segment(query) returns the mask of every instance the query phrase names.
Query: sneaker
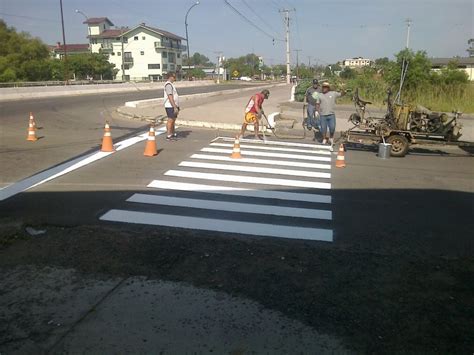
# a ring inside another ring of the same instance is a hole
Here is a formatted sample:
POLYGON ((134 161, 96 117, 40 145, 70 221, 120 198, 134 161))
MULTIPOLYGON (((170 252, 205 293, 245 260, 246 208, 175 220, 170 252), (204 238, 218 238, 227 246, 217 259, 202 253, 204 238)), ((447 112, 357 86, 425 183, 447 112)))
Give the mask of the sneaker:
POLYGON ((326 145, 327 143, 327 139, 323 139, 322 142, 323 145, 326 145))
POLYGON ((177 138, 178 136, 179 135, 175 132, 172 136, 173 138, 177 138))
POLYGON ((169 135, 171 136, 166 136, 166 140, 169 141, 175 141, 177 140, 174 135, 169 135))

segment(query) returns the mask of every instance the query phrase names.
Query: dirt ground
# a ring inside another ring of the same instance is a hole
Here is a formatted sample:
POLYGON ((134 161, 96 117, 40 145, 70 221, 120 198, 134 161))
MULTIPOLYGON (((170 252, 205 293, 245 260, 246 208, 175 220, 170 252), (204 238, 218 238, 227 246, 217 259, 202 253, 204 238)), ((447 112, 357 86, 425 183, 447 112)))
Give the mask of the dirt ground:
MULTIPOLYGON (((131 276, 144 276, 153 280, 182 281, 199 287, 222 291, 234 296, 242 296, 256 301, 267 308, 278 311, 291 318, 301 321, 319 331, 341 338, 349 349, 359 353, 433 353, 454 354, 471 353, 474 349, 474 257, 451 258, 405 253, 378 254, 362 250, 347 250, 322 243, 264 238, 243 238, 237 235, 224 237, 216 233, 185 231, 165 228, 103 226, 59 227, 45 226, 47 233, 39 236, 29 236, 24 231, 24 225, 3 229, 0 241, 0 267, 3 271, 22 265, 73 268, 84 275, 131 276)), ((5 337, 0 328, 0 346, 5 337)))

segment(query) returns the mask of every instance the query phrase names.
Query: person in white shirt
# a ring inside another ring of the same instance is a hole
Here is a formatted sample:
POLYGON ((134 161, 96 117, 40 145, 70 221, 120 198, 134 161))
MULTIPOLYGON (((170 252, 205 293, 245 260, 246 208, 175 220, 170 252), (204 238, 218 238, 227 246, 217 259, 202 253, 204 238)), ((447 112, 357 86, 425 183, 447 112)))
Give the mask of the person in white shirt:
POLYGON ((167 133, 166 140, 174 140, 177 138, 177 134, 175 131, 175 122, 180 110, 179 103, 179 96, 174 83, 176 79, 176 74, 172 72, 167 74, 167 81, 164 87, 164 106, 166 111, 167 117, 167 133))

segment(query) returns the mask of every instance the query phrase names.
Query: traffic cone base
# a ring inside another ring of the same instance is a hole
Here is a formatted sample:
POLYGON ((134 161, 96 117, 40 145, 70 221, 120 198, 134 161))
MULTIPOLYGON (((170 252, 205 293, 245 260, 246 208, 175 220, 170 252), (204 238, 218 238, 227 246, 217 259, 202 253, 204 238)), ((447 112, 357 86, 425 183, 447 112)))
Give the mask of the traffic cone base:
POLYGON ((36 141, 39 139, 36 137, 36 133, 34 127, 30 124, 29 126, 27 139, 25 140, 30 141, 36 141))
POLYGON ((157 150, 155 132, 153 125, 152 127, 151 125, 150 129, 145 148, 144 155, 145 156, 155 156, 158 154, 157 150))
POLYGON ((236 137, 234 142, 233 151, 231 155, 231 158, 234 159, 240 159, 242 158, 240 148, 240 142, 238 137, 236 137))
POLYGON ((336 165, 334 165, 338 168, 343 168, 347 165, 345 164, 344 149, 344 145, 342 144, 340 144, 336 161, 336 165))
POLYGON ((115 150, 113 146, 113 142, 110 127, 107 121, 104 129, 104 135, 103 137, 101 151, 104 152, 114 152, 115 150))

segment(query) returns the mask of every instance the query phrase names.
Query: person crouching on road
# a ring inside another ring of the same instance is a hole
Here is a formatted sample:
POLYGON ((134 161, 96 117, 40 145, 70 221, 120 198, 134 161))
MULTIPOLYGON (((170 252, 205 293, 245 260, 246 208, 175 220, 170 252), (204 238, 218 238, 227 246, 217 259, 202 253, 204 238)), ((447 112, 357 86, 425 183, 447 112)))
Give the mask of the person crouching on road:
POLYGON ((316 109, 316 106, 319 102, 319 95, 320 91, 318 79, 314 79, 311 86, 306 90, 305 94, 304 101, 307 105, 307 118, 305 121, 306 128, 309 130, 315 128, 321 131, 320 124, 319 114, 316 109))
POLYGON ((164 87, 164 106, 166 111, 167 117, 167 134, 166 138, 168 141, 177 139, 177 135, 175 131, 175 122, 180 110, 179 103, 179 97, 178 93, 174 84, 176 77, 175 73, 171 72, 167 74, 167 81, 164 87))
POLYGON ((337 98, 342 96, 341 92, 331 91, 330 89, 330 85, 327 81, 322 84, 322 92, 318 96, 319 102, 317 105, 317 110, 320 114, 321 134, 323 138, 322 144, 326 144, 330 143, 331 147, 331 151, 333 150, 335 129, 336 127, 335 106, 337 98), (329 141, 327 132, 329 129, 329 141))
POLYGON ((244 120, 240 134, 236 138, 243 137, 243 136, 247 128, 247 124, 254 124, 254 131, 256 139, 261 139, 258 134, 259 134, 259 121, 264 113, 262 105, 265 99, 268 99, 270 94, 269 90, 265 89, 251 97, 246 106, 244 120))

